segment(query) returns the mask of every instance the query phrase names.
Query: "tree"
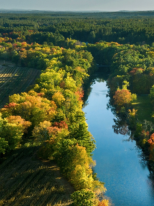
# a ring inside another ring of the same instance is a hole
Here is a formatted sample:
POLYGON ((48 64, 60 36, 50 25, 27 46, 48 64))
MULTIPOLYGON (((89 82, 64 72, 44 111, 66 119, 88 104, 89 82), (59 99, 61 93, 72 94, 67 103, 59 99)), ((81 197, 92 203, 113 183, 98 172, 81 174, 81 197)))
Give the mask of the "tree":
POLYGON ((115 93, 114 97, 113 95, 114 101, 114 103, 119 106, 123 106, 130 103, 132 100, 132 95, 130 91, 126 89, 120 89, 122 90, 118 89, 115 93))
POLYGON ((95 195, 93 191, 86 189, 82 189, 82 190, 74 192, 71 196, 71 197, 73 201, 73 206, 92 206, 96 205, 95 202, 95 195))
POLYGON ((62 93, 58 91, 59 92, 57 92, 52 96, 52 100, 60 107, 65 100, 65 99, 62 93))
POLYGON ((57 107, 54 101, 51 101, 45 98, 41 97, 40 96, 41 93, 37 93, 31 90, 30 93, 21 93, 21 95, 14 95, 10 96, 10 104, 5 106, 5 108, 0 111, 3 113, 3 117, 5 115, 19 115, 23 118, 31 122, 33 126, 37 125, 41 122, 50 120, 50 121, 55 118, 56 114, 56 111, 57 107))
POLYGON ((16 148, 20 144, 21 140, 22 137, 24 133, 31 124, 30 122, 26 121, 19 116, 10 116, 7 118, 2 119, 2 114, 0 114, 0 136, 4 138, 0 138, 0 151, 1 153, 5 153, 5 150, 12 150, 16 148))
POLYGON ((40 143, 42 143, 46 141, 47 140, 49 140, 49 136, 47 128, 51 126, 51 122, 47 121, 43 121, 45 122, 39 122, 41 123, 37 126, 35 126, 32 132, 32 136, 36 139, 34 140, 40 143))
POLYGON ((90 42, 94 42, 96 37, 96 35, 94 31, 91 31, 89 35, 89 38, 88 38, 90 42))

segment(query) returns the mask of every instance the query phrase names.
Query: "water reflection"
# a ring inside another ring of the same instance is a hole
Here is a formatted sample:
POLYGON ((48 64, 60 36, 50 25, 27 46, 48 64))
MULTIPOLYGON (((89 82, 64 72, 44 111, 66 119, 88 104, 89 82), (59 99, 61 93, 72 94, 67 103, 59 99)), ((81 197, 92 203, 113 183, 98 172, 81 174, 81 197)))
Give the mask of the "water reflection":
POLYGON ((117 117, 117 119, 114 118, 113 120, 115 124, 115 125, 112 126, 112 128, 113 128, 115 133, 118 134, 126 135, 130 135, 130 131, 128 125, 127 126, 126 122, 122 121, 124 120, 117 117))

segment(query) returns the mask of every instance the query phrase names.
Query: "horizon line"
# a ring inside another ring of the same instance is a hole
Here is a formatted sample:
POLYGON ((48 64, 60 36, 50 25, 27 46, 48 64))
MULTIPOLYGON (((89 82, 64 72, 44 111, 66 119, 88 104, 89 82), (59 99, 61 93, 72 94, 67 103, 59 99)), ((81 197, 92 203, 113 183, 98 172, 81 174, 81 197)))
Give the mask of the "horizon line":
POLYGON ((44 12, 42 11, 47 12, 73 12, 71 13, 76 12, 87 12, 85 13, 90 12, 108 12, 106 13, 113 12, 151 12, 153 11, 154 13, 154 9, 152 10, 121 10, 109 11, 93 10, 47 10, 35 9, 37 10, 33 9, 32 10, 30 9, 9 9, 1 8, 0 11, 32 11, 30 12, 35 11, 39 11, 44 12))

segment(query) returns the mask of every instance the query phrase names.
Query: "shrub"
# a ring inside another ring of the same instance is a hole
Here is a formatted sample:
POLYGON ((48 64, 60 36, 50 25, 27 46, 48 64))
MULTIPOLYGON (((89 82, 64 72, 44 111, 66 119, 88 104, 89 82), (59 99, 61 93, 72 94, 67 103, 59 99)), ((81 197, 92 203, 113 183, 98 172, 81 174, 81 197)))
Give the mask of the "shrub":
POLYGON ((73 206, 92 206, 96 205, 95 200, 95 195, 93 191, 87 189, 84 189, 77 191, 72 194, 71 197, 73 201, 73 206))

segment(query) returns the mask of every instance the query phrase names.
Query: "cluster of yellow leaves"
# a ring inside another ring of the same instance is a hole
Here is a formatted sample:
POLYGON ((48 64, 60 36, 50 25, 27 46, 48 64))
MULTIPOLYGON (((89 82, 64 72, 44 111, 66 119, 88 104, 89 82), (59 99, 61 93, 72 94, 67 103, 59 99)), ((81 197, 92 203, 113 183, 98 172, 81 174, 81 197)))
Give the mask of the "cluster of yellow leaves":
MULTIPOLYGON (((37 125, 41 122, 46 121, 44 120, 49 120, 51 121, 55 116, 57 107, 54 101, 49 101, 48 99, 40 97, 41 96, 32 96, 26 93, 21 93, 21 95, 17 94, 11 96, 10 98, 10 102, 16 103, 16 105, 12 107, 6 107, 1 109, 1 111, 3 114, 3 116, 8 116, 8 114, 13 115, 13 114, 17 114, 21 116, 23 118, 33 123, 33 125, 37 125)), ((34 94, 36 94, 35 92, 34 94)))
MULTIPOLYGON (((3 137, 3 143, 6 142, 8 143, 8 147, 7 145, 8 150, 11 150, 16 148, 20 143, 22 137, 24 133, 27 129, 27 128, 31 126, 31 122, 27 121, 26 121, 19 116, 10 116, 6 118, 3 119, 2 116, 1 112, 0 114, 0 136, 3 137)), ((4 154, 4 148, 1 148, 0 152, 3 152, 4 154)), ((2 143, 2 138, 1 141, 2 143)))
POLYGON ((106 190, 106 189, 103 184, 102 184, 98 181, 94 180, 92 176, 93 172, 91 167, 88 165, 94 166, 95 164, 95 162, 87 155, 86 148, 78 145, 78 144, 69 148, 70 158, 70 159, 67 163, 67 168, 69 168, 67 175, 69 178, 69 180, 76 190, 87 189, 87 188, 92 190, 96 192, 97 194, 98 190, 100 192, 105 192, 106 190))
POLYGON ((65 99, 62 93, 58 91, 59 92, 57 92, 52 96, 52 100, 56 102, 55 103, 59 106, 63 105, 62 104, 65 100, 65 99))
POLYGON ((70 173, 70 182, 74 185, 76 190, 85 189, 87 188, 92 189, 93 187, 93 181, 94 181, 92 177, 92 170, 89 166, 89 162, 92 161, 87 155, 85 148, 77 145, 72 149, 75 154, 74 157, 72 161, 72 165, 69 165, 73 168, 74 168, 70 173))
POLYGON ((153 58, 154 56, 154 51, 149 51, 151 52, 147 52, 148 55, 153 58))
POLYGON ((24 132, 28 129, 27 128, 31 126, 31 122, 27 121, 25 121, 25 120, 20 117, 22 116, 10 116, 5 119, 9 122, 7 123, 10 123, 15 124, 20 127, 22 127, 24 132))
POLYGON ((103 200, 97 204, 99 205, 97 206, 109 206, 109 200, 105 199, 103 200))
POLYGON ((133 110, 129 109, 128 111, 129 113, 130 118, 131 117, 135 117, 137 113, 138 110, 132 109, 133 110))
POLYGON ((61 139, 65 138, 69 133, 68 128, 60 128, 56 126, 52 125, 50 121, 42 121, 44 122, 39 122, 41 123, 37 126, 35 126, 33 131, 32 134, 35 139, 36 140, 40 142, 43 142, 49 140, 48 142, 53 142, 53 140, 59 141, 61 139))

